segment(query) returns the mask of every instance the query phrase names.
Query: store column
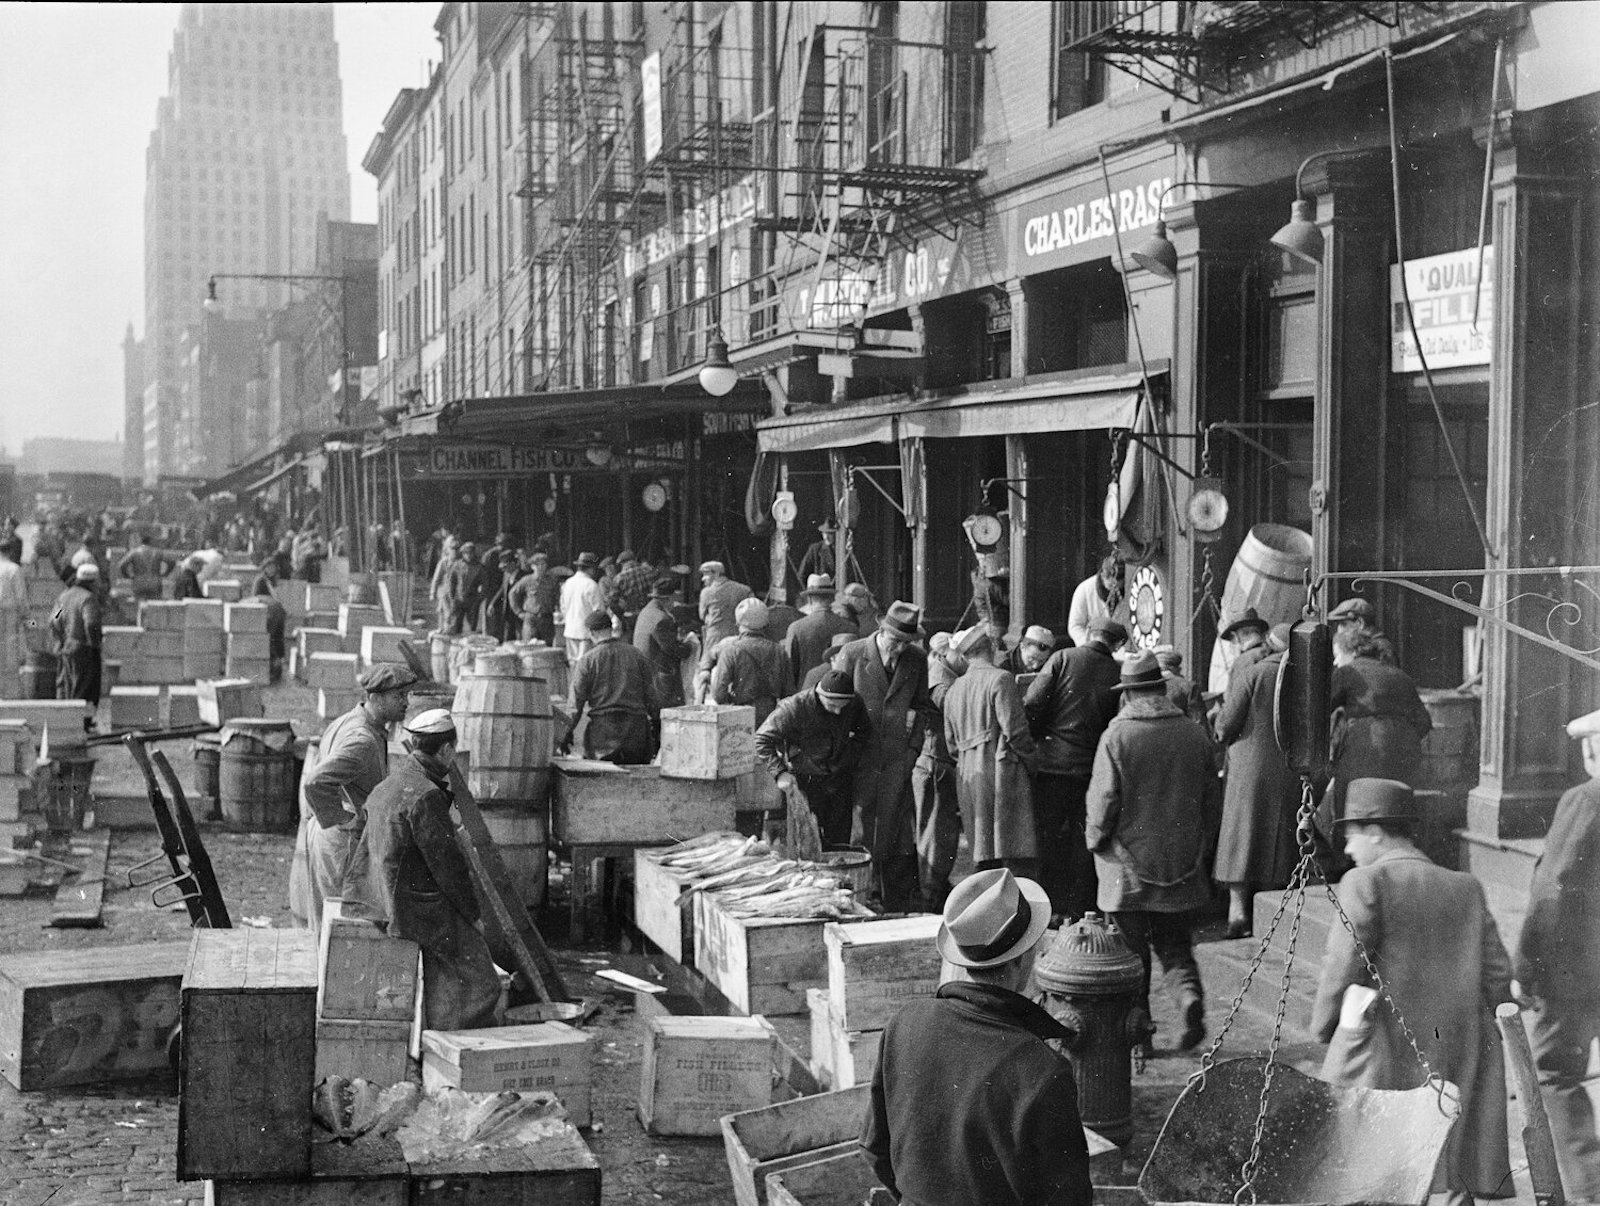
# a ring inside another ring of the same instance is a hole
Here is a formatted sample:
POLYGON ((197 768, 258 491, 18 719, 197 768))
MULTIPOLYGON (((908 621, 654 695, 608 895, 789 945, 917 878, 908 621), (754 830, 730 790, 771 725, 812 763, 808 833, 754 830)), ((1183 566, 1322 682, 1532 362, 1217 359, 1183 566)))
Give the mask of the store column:
MULTIPOLYGON (((1494 338, 1490 377, 1486 524, 1497 568, 1510 569, 1593 561, 1593 540, 1577 546, 1576 458, 1590 455, 1579 437, 1576 386, 1580 350, 1579 303, 1583 183, 1559 172, 1571 164, 1543 162, 1525 132, 1515 129, 1496 154, 1493 182, 1494 338)), ((1546 831, 1557 796, 1567 785, 1571 744, 1564 735, 1575 662, 1489 624, 1484 643, 1479 783, 1468 798, 1468 830, 1473 836, 1494 839, 1540 836, 1546 831)), ((1485 583, 1483 606, 1537 632, 1545 632, 1551 604, 1532 598, 1509 602, 1525 592, 1560 592, 1555 581, 1495 578, 1491 573, 1485 583)))
MULTIPOLYGON (((1007 637, 1014 643, 1018 641, 1026 618, 1030 567, 1028 558, 1026 494, 1028 490, 1028 461, 1024 436, 1009 434, 1006 438, 1006 473, 1011 480, 1007 506, 1010 513, 1009 534, 1009 597, 1012 601, 1007 637)), ((1012 324, 1011 375, 1015 380, 1026 376, 1029 357, 1028 291, 1024 279, 1006 281, 1012 324)))

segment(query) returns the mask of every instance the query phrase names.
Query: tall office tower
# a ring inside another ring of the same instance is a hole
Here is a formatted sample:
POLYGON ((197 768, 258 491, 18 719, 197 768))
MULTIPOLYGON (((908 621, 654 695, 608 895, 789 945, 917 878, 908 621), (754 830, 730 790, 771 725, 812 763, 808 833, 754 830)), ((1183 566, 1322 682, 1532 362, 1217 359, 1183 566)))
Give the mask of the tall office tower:
MULTIPOLYGON (((219 471, 207 433, 230 427, 235 416, 216 412, 242 404, 242 400, 184 390, 180 350, 186 328, 199 326, 208 277, 219 274, 288 274, 313 272, 318 214, 343 222, 349 219, 350 194, 338 59, 331 4, 206 4, 184 3, 169 58, 168 95, 161 99, 147 155, 145 204, 146 376, 143 475, 149 483, 160 475, 219 471)), ((230 279, 218 284, 218 297, 234 315, 318 294, 318 288, 230 279)), ((337 306, 336 286, 322 294, 337 306)))

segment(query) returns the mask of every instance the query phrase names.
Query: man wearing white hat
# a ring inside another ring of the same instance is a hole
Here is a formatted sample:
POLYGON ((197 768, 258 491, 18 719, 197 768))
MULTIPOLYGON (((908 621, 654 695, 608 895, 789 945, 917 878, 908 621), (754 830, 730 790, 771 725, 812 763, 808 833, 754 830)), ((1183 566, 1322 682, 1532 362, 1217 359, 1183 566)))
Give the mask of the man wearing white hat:
POLYGON ((998 664, 1000 668, 1014 675, 1035 674, 1041 671, 1054 650, 1056 639, 1050 629, 1040 625, 1030 625, 1025 630, 1017 646, 1005 654, 998 664))
POLYGON ((456 732, 450 712, 440 708, 420 713, 406 724, 409 754, 367 797, 366 844, 372 867, 377 908, 390 936, 418 942, 422 953, 424 1026, 437 1030, 477 1029, 496 1025, 500 999, 500 981, 482 931, 470 868, 457 842, 450 809, 454 798, 449 772, 455 756, 456 732))
POLYGON ((767 606, 752 597, 739 602, 736 611, 737 635, 721 642, 713 653, 709 697, 712 703, 752 706, 755 710, 755 723, 759 727, 773 711, 778 700, 793 692, 793 678, 786 654, 763 633, 769 619, 767 606))
POLYGON ((97 709, 101 694, 101 662, 102 610, 98 589, 100 570, 92 559, 76 566, 73 583, 62 592, 50 617, 50 629, 58 659, 56 695, 59 700, 82 699, 97 709))
POLYGON ((703 586, 698 603, 699 615, 702 622, 702 647, 697 679, 697 694, 702 696, 709 687, 710 673, 716 648, 721 641, 736 634, 738 628, 735 611, 739 604, 753 595, 749 587, 728 577, 724 562, 709 559, 700 565, 699 570, 703 586))
POLYGON ((903 1202, 927 1206, 1090 1206, 1093 1195, 1072 1067, 1059 1050, 1076 1043, 1076 1036, 1023 994, 1052 908, 1040 885, 998 868, 974 873, 951 890, 936 941, 944 962, 964 970, 964 980, 942 984, 934 997, 908 1001, 885 1028, 860 1143, 880 1180, 903 1202))
POLYGON ((1554 1136, 1561 1175, 1570 1202, 1600 1200, 1600 1147, 1595 1116, 1585 1085, 1591 1045, 1600 1035, 1600 826, 1600 710, 1572 720, 1567 727, 1568 735, 1581 741, 1583 766, 1590 779, 1562 795, 1533 875, 1527 913, 1512 962, 1517 991, 1534 1006, 1530 1038, 1554 1136))

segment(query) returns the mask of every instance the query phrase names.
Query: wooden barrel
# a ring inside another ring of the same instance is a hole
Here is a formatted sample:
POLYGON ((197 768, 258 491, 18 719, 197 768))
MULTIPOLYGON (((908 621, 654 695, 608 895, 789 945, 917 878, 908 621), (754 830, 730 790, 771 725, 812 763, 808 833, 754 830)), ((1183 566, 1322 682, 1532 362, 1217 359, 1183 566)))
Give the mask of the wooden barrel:
POLYGON ((519 650, 524 672, 534 677, 543 679, 548 683, 550 698, 565 700, 571 695, 570 671, 564 649, 546 645, 523 644, 519 650))
MULTIPOLYGON (((1252 606, 1269 626, 1299 619, 1306 599, 1305 574, 1310 567, 1313 547, 1311 535, 1300 529, 1281 524, 1258 524, 1251 529, 1234 559, 1227 578, 1221 605, 1225 620, 1252 606)), ((1208 686, 1211 691, 1225 691, 1237 647, 1218 638, 1213 649, 1208 686)))
POLYGON ((435 629, 428 634, 430 657, 430 669, 432 676, 437 683, 444 684, 451 682, 451 665, 450 654, 452 638, 449 634, 435 629))
POLYGON ((481 676, 506 676, 525 677, 519 656, 515 648, 503 648, 479 652, 474 659, 473 672, 481 676))
POLYGON ((288 720, 236 718, 222 729, 218 779, 218 795, 224 827, 249 832, 292 832, 297 823, 295 744, 292 726, 288 720))
POLYGON ((515 885, 520 899, 530 909, 542 903, 546 891, 548 841, 545 808, 541 805, 517 805, 484 806, 480 811, 490 835, 515 885))
POLYGON ((473 674, 462 675, 452 711, 458 736, 457 746, 470 754, 467 785, 479 802, 513 801, 542 802, 548 787, 554 735, 549 689, 543 680, 521 676, 473 674))
POLYGON ((195 811, 208 819, 219 819, 221 736, 217 733, 205 733, 196 736, 193 743, 194 779, 197 796, 195 811))

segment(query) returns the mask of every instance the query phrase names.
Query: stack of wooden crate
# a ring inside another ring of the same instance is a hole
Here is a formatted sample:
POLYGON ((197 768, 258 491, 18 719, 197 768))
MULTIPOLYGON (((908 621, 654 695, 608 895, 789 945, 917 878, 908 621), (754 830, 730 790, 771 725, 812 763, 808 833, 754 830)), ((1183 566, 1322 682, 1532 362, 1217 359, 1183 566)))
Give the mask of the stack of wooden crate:
POLYGON ((336 628, 322 628, 302 626, 296 631, 293 645, 290 651, 290 675, 305 683, 310 656, 316 653, 343 653, 343 639, 336 628))
POLYGON ((184 663, 184 675, 187 680, 214 679, 226 673, 226 643, 224 603, 216 599, 191 600, 184 600, 185 624, 183 653, 184 663))
POLYGON ((328 901, 324 908, 320 945, 316 1032, 316 1080, 336 1075, 386 1086, 405 1079, 420 1002, 420 949, 413 941, 389 937, 370 921, 342 916, 338 901, 328 901))
POLYGON ((942 966, 935 942, 941 919, 937 914, 825 925, 823 936, 828 962, 828 988, 809 990, 806 998, 811 1016, 812 1070, 819 1082, 836 1090, 870 1082, 877 1060, 883 1029, 905 1001, 932 996, 938 988, 942 966))
POLYGON ((317 715, 326 721, 349 710, 359 701, 359 656, 353 653, 339 652, 318 652, 310 655, 306 662, 305 673, 306 684, 318 692, 317 715))
POLYGON ((345 588, 331 583, 303 583, 304 614, 304 626, 327 628, 338 628, 339 609, 345 596, 345 588))
POLYGON ((227 603, 224 614, 224 631, 226 635, 226 674, 230 677, 247 678, 266 683, 270 675, 270 648, 267 627, 268 610, 265 605, 252 601, 227 603))
POLYGON ((638 1107, 640 1122, 653 1135, 719 1135, 724 1115, 767 1106, 772 1102, 777 1034, 764 1017, 664 1016, 653 1017, 647 1022, 638 1107))
MULTIPOLYGON (((0 719, 0 850, 10 851, 31 845, 39 823, 37 794, 31 777, 37 748, 33 732, 24 719, 0 719)), ((0 896, 17 896, 27 891, 31 870, 27 859, 0 854, 0 896)))
POLYGON ((122 657, 121 682, 149 684, 170 684, 190 681, 196 676, 186 673, 186 633, 187 619, 186 610, 181 602, 152 600, 140 603, 138 615, 141 634, 136 640, 136 657, 122 657))
POLYGON ((338 607, 338 628, 343 639, 345 652, 360 655, 363 647, 363 631, 370 627, 387 627, 387 619, 381 607, 369 604, 341 603, 338 607))
POLYGON ((113 730, 156 729, 163 727, 162 686, 118 685, 111 689, 108 702, 110 726, 113 730))

